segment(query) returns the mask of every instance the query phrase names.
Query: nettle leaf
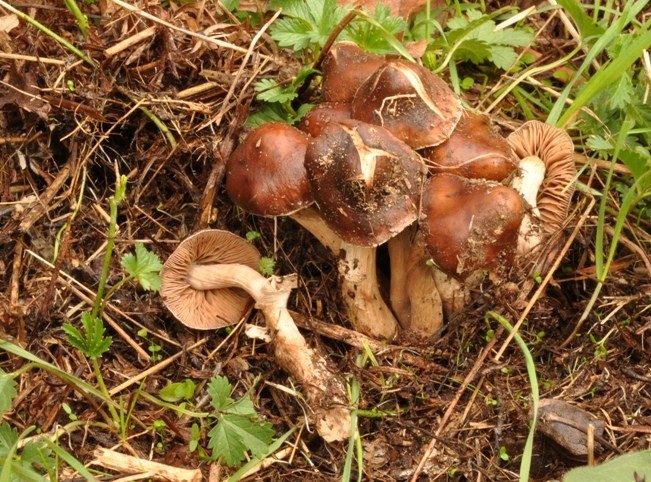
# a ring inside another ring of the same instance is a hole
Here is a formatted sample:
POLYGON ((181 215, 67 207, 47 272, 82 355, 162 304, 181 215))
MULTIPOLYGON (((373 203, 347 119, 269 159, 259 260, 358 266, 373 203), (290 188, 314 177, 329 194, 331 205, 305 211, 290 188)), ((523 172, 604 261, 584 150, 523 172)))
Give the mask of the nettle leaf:
POLYGON ((208 434, 210 438, 208 446, 212 451, 212 459, 220 459, 230 467, 239 466, 244 459, 247 449, 254 456, 266 453, 273 439, 274 434, 273 427, 267 422, 252 421, 250 417, 238 415, 225 415, 219 419, 217 425, 211 429, 208 434))
POLYGON ((12 402, 17 393, 16 390, 16 383, 13 378, 6 373, 0 369, 0 419, 12 406, 12 402))
POLYGON ((126 272, 131 276, 138 280, 139 284, 146 290, 153 291, 159 291, 161 284, 159 274, 163 267, 162 263, 156 254, 150 251, 141 243, 135 244, 135 252, 125 254, 122 258, 121 263, 126 272))

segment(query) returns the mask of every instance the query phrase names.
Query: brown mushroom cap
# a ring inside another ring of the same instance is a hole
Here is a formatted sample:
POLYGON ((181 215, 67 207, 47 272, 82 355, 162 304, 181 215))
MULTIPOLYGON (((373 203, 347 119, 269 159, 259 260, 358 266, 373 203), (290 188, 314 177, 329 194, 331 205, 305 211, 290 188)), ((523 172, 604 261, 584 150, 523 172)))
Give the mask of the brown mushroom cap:
POLYGON ((520 159, 531 156, 535 156, 541 159, 545 165, 546 171, 542 186, 536 198, 542 227, 545 233, 552 234, 560 229, 566 220, 572 195, 574 191, 574 179, 577 173, 574 158, 574 145, 569 135, 564 131, 539 121, 528 121, 508 136, 508 141, 513 147, 516 156, 520 159))
POLYGON ((279 122, 269 122, 255 128, 233 152, 228 160, 226 167, 226 191, 233 202, 251 214, 266 216, 288 215, 311 204, 313 200, 311 189, 304 166, 304 158, 309 136, 295 127, 279 122))
POLYGON ((183 240, 165 263, 161 275, 161 295, 165 304, 169 310, 180 322, 189 327, 202 330, 216 329, 237 323, 249 308, 253 301, 247 293, 238 288, 227 288, 204 290, 196 290, 188 282, 188 272, 193 264, 240 264, 245 265, 257 271, 260 255, 256 248, 240 237, 227 231, 215 230, 204 230, 196 233, 183 240))
POLYGON ((524 205, 520 196, 515 190, 494 182, 479 180, 472 180, 449 174, 439 174, 430 178, 424 188, 422 207, 423 216, 420 221, 421 229, 433 260, 439 269, 451 276, 464 279, 477 270, 489 270, 501 272, 511 266, 514 258, 520 225, 524 215, 524 205))
POLYGON ((349 103, 340 103, 326 102, 317 105, 303 116, 299 124, 299 129, 313 137, 318 136, 321 131, 327 124, 339 122, 351 118, 351 107, 349 103))
POLYGON ((426 68, 404 61, 396 60, 387 62, 381 67, 358 89, 352 102, 352 118, 383 126, 411 147, 417 149, 439 145, 450 137, 462 114, 461 101, 446 83, 426 68))
POLYGON ((305 164, 316 201, 326 224, 346 242, 361 246, 378 246, 397 234, 417 219, 421 181, 425 172, 425 167, 420 158, 412 149, 381 127, 350 120, 326 126, 318 137, 311 139, 306 153, 305 164))
POLYGON ((424 149, 422 155, 431 173, 447 173, 469 178, 502 181, 515 171, 517 166, 511 146, 505 138, 500 135, 491 123, 488 116, 464 111, 455 129, 448 140, 437 146, 424 149))
POLYGON ((322 75, 322 102, 342 102, 347 103, 351 102, 355 93, 361 84, 369 78, 384 61, 384 57, 366 52, 353 42, 343 41, 334 44, 326 55, 321 65, 322 75))

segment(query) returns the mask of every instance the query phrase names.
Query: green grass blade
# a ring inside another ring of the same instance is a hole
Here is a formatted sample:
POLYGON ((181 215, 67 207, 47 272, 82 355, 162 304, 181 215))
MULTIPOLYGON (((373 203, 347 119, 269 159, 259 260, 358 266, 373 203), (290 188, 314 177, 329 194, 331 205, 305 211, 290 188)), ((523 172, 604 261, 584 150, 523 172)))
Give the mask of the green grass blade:
POLYGON ((19 346, 5 340, 0 340, 0 349, 13 354, 33 363, 34 365, 55 375, 79 389, 100 399, 106 403, 116 406, 114 402, 106 397, 103 393, 83 380, 68 373, 40 358, 19 346))
MULTIPOLYGON (((547 123, 560 127, 564 126, 571 115, 586 104, 602 89, 607 85, 617 80, 635 60, 639 58, 643 49, 633 46, 623 55, 619 57, 608 66, 599 70, 587 83, 581 92, 584 97, 575 99, 560 120, 562 112, 578 80, 594 61, 624 30, 646 4, 646 0, 640 0, 636 2, 627 4, 618 21, 612 24, 597 40, 588 52, 585 59, 563 91, 550 112, 547 119, 547 123), (617 65, 606 74, 602 73, 613 64, 617 65), (609 77, 613 79, 607 84, 603 84, 609 77), (637 54, 632 54, 633 50, 638 50, 637 54)), ((641 37, 634 44, 645 44, 641 37)))
POLYGON ((72 468, 87 481, 95 482, 98 480, 93 475, 83 464, 67 451, 55 443, 45 437, 42 441, 52 450, 52 452, 67 463, 72 468))
POLYGON ((643 52, 651 46, 651 31, 641 36, 632 43, 630 47, 606 66, 597 71, 578 94, 574 101, 560 118, 556 124, 559 128, 565 126, 570 120, 574 113, 586 105, 600 92, 605 88, 618 80, 621 76, 633 63, 639 59, 643 52))
POLYGON ((601 26, 597 25, 586 13, 582 4, 576 0, 557 0, 557 3, 562 6, 571 17, 577 26, 582 38, 584 39, 603 34, 604 30, 601 26))
MULTIPOLYGON (((526 344, 519 333, 515 332, 513 336, 525 357, 527 373, 530 381, 532 405, 532 420, 526 442, 524 447, 521 461, 519 478, 520 482, 528 482, 533 454, 533 443, 536 423, 538 418, 539 396, 539 392, 538 383, 534 360, 526 344)), ((487 321, 492 318, 499 322, 507 331, 512 332, 514 327, 502 316, 495 312, 488 312, 485 317, 487 321)))
POLYGON ((73 45, 64 38, 49 29, 28 15, 10 5, 3 0, 0 0, 0 6, 13 13, 22 20, 37 28, 39 30, 59 43, 72 52, 87 63, 92 67, 96 67, 96 63, 82 51, 73 45))

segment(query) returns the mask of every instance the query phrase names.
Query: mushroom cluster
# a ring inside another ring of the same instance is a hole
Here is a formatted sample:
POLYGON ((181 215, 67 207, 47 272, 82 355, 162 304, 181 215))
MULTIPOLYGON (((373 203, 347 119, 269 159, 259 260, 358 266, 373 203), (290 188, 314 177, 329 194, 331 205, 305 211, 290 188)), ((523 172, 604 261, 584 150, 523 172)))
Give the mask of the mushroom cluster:
POLYGON ((261 216, 289 216, 314 235, 337 258, 341 293, 353 328, 367 335, 391 340, 401 330, 425 337, 437 333, 445 316, 464 308, 470 290, 487 274, 497 281, 512 267, 517 256, 525 256, 561 228, 567 213, 575 171, 572 142, 565 133, 542 123, 527 123, 505 140, 485 117, 464 109, 458 96, 437 75, 414 63, 367 53, 349 41, 333 45, 322 65, 322 102, 305 115, 297 127, 273 121, 253 129, 232 154, 226 166, 226 191, 233 202, 249 213, 261 216), (390 262, 390 284, 387 297, 383 296, 376 270, 377 247, 387 243, 390 262))

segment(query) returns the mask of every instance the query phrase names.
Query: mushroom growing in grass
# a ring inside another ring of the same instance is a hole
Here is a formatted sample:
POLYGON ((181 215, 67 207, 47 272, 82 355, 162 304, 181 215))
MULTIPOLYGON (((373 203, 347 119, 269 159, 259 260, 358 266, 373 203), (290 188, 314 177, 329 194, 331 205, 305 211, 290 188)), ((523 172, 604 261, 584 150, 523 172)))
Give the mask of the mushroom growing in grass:
MULTIPOLYGON (((227 231, 205 229, 183 240, 165 263, 161 276, 161 294, 166 305, 182 323, 196 328, 196 318, 211 320, 214 327, 223 326, 224 320, 234 324, 238 319, 220 317, 217 312, 230 302, 228 298, 233 291, 246 293, 255 301, 255 305, 263 314, 273 341, 275 357, 281 367, 302 384, 310 407, 313 411, 317 432, 327 441, 345 440, 350 434, 350 413, 345 387, 337 375, 329 369, 324 358, 308 346, 304 338, 298 330, 286 306, 292 288, 296 286, 296 276, 266 278, 248 264, 256 255, 256 250, 245 240, 227 231)), ((208 328, 205 323, 202 328, 208 328)))
POLYGON ((416 150, 438 145, 448 139, 455 128, 462 114, 461 101, 445 82, 424 67, 404 61, 395 60, 386 62, 368 79, 358 89, 352 102, 352 118, 384 127, 396 137, 416 150))
POLYGON ((332 102, 347 103, 351 102, 359 86, 369 78, 385 61, 384 57, 366 52, 353 42, 347 41, 342 41, 334 44, 326 55, 322 63, 322 102, 332 102))
POLYGON ((397 321, 382 299, 376 273, 376 247, 390 240, 416 221, 418 214, 418 201, 426 169, 419 156, 408 146, 382 127, 352 120, 325 126, 319 136, 310 140, 306 154, 305 165, 321 215, 325 222, 345 243, 340 245, 340 273, 347 288, 342 291, 350 313, 357 316, 350 321, 357 330, 375 337, 391 338, 397 330, 397 321))
POLYGON ((507 140, 499 134, 492 124, 488 116, 467 111, 464 111, 455 129, 448 140, 437 146, 424 149, 422 155, 432 174, 442 173, 454 174, 468 178, 501 181, 505 179, 516 170, 517 164, 513 151, 507 140))
POLYGON ((576 167, 574 160, 574 145, 569 135, 564 131, 539 121, 528 121, 507 137, 519 161, 519 171, 512 181, 511 186, 522 195, 528 205, 528 211, 520 231, 518 250, 519 256, 525 256, 561 230, 566 220, 572 195, 575 187, 576 167))
MULTIPOLYGON (((467 301, 469 290, 481 280, 486 272, 497 279, 511 267, 514 259, 519 229, 524 213, 524 204, 519 194, 514 190, 495 182, 480 180, 472 180, 449 174, 437 174, 428 179, 424 188, 419 232, 411 253, 409 279, 421 278, 421 282, 413 283, 416 291, 409 291, 409 298, 420 299, 431 295, 419 291, 421 286, 428 290, 433 283, 438 289, 444 312, 448 316, 462 309, 467 301), (429 272, 422 267, 429 262, 431 266, 429 272)), ((442 321, 432 318, 432 326, 421 326, 417 331, 425 335, 433 335, 440 327, 442 321)))

